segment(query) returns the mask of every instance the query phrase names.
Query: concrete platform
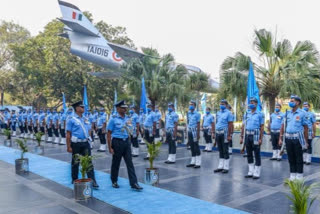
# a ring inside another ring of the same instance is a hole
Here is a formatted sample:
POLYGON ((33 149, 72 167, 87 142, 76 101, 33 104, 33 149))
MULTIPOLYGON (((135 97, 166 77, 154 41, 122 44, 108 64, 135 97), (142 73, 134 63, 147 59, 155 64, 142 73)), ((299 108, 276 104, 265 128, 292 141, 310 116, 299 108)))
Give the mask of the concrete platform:
MULTIPOLYGON (((208 204, 217 205, 217 209, 227 207, 234 208, 235 210, 253 213, 288 213, 290 209, 290 203, 286 196, 288 190, 283 184, 283 180, 289 176, 289 165, 287 160, 279 161, 271 161, 267 158, 263 158, 261 178, 259 180, 245 179, 244 176, 247 172, 246 158, 239 154, 233 154, 230 163, 231 168, 229 174, 214 174, 213 169, 217 166, 218 158, 218 152, 202 153, 203 163, 200 169, 186 168, 185 166, 190 160, 190 151, 183 147, 178 147, 176 164, 168 165, 163 163, 167 157, 167 145, 163 145, 161 153, 154 165, 160 169, 160 189, 167 190, 164 195, 163 202, 167 194, 176 196, 189 196, 195 199, 200 199, 194 206, 203 202, 209 202, 208 204)), ((15 175, 13 165, 0 160, 0 173, 7 176, 0 176, 0 193, 7 193, 0 196, 0 213, 125 213, 132 209, 127 205, 121 205, 122 209, 112 205, 113 201, 107 202, 94 198, 86 202, 74 202, 72 189, 55 181, 33 173, 23 176, 15 175), (122 208, 128 206, 128 210, 122 208)), ((98 142, 93 151, 97 157, 94 161, 95 169, 103 173, 98 181, 101 186, 105 185, 107 193, 118 194, 110 189, 110 180, 105 175, 110 172, 111 160, 110 154, 104 153, 97 153, 98 142)), ((47 143, 45 147, 45 157, 69 163, 72 155, 66 152, 66 146, 56 145, 47 143)), ((320 182, 320 164, 315 163, 304 167, 307 182, 320 182)), ((133 159, 139 182, 143 182, 144 168, 148 166, 148 162, 143 160, 146 149, 144 145, 140 156, 133 159)), ((183 205, 179 202, 179 208, 174 209, 174 201, 168 205, 168 213, 176 213, 183 205)), ((317 200, 309 213, 320 213, 320 204, 317 200)), ((122 161, 119 176, 127 178, 126 166, 122 161)), ((129 186, 125 180, 120 189, 129 190, 129 186)), ((30 152, 36 143, 30 141, 29 146, 30 152)), ((154 205, 146 204, 157 210, 157 201, 154 205)), ((137 206, 133 203, 129 205, 141 207, 142 201, 137 206)), ((3 145, 3 138, 0 138, 0 145, 3 145)), ((136 211, 133 213, 145 213, 136 211)), ((98 192, 93 193, 98 196, 98 192)), ((208 211, 202 213, 212 213, 208 211)), ((158 197, 156 200, 161 201, 158 197)))

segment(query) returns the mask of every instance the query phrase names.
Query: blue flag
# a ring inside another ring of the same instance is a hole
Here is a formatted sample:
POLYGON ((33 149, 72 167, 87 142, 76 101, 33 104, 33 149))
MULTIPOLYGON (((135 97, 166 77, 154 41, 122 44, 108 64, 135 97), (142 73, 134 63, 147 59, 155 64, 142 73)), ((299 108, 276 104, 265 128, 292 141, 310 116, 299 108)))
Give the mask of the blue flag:
POLYGON ((207 96, 205 92, 202 96, 201 101, 201 108, 203 112, 204 115, 206 112, 206 102, 207 96))
POLYGON ((140 104, 140 108, 142 108, 145 114, 147 112, 146 109, 147 95, 146 91, 144 78, 142 78, 141 93, 140 104))
POLYGON ((117 102, 117 92, 115 89, 114 96, 114 106, 112 114, 115 114, 117 112, 116 109, 115 105, 117 102))
POLYGON ((174 106, 176 113, 178 111, 177 106, 177 101, 176 96, 174 102, 174 106))
POLYGON ((65 95, 66 94, 62 93, 63 97, 62 96, 63 100, 63 109, 66 114, 67 111, 67 107, 66 102, 65 95))
POLYGON ((87 93, 87 87, 88 86, 84 85, 83 99, 83 103, 85 107, 85 112, 87 112, 89 108, 89 105, 87 93))
POLYGON ((259 89, 256 83, 252 62, 250 60, 249 71, 247 87, 247 105, 249 105, 251 96, 252 97, 255 97, 258 101, 257 111, 261 111, 262 107, 261 108, 261 103, 259 95, 259 89))

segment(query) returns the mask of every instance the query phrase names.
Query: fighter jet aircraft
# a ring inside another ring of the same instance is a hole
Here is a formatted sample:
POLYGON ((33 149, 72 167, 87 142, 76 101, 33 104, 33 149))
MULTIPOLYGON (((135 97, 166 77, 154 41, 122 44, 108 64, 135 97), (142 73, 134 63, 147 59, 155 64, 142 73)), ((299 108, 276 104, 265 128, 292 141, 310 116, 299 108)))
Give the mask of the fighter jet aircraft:
MULTIPOLYGON (((124 63, 128 62, 133 58, 144 58, 146 55, 130 48, 109 42, 103 36, 84 14, 81 11, 78 7, 70 3, 58 0, 61 11, 63 17, 58 19, 65 24, 64 33, 59 35, 70 40, 71 44, 70 51, 71 53, 80 57, 81 58, 99 65, 110 71, 106 72, 90 72, 91 75, 107 78, 113 78, 121 76, 121 67, 124 63)), ((202 70, 194 66, 184 65, 191 72, 198 72, 202 70)))

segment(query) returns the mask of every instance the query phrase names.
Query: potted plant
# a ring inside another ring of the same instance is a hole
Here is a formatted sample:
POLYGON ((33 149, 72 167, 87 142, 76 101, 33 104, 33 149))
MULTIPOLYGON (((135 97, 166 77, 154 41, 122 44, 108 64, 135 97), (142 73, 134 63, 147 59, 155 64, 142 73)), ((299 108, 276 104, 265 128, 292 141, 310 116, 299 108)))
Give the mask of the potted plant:
POLYGON ((75 163, 80 164, 80 168, 81 178, 74 181, 74 192, 75 200, 86 200, 92 197, 93 183, 92 179, 86 177, 87 172, 92 169, 93 165, 92 164, 93 157, 88 155, 83 156, 78 154, 77 154, 72 158, 75 158, 75 163))
POLYGON ((291 209, 294 214, 307 214, 310 210, 311 207, 313 203, 317 198, 317 196, 312 196, 312 190, 316 188, 314 187, 319 187, 319 184, 313 184, 309 185, 305 184, 303 180, 300 180, 296 179, 292 181, 288 179, 285 180, 285 185, 289 187, 291 195, 287 196, 290 201, 292 202, 291 209))
POLYGON ((10 147, 12 147, 11 132, 11 130, 10 129, 6 129, 5 128, 4 133, 6 137, 5 142, 4 140, 4 145, 10 147))
POLYGON ((17 174, 26 173, 29 171, 29 163, 28 158, 24 158, 24 154, 28 151, 27 144, 27 140, 16 139, 16 141, 21 151, 21 156, 20 158, 15 160, 15 170, 17 174))
POLYGON ((162 142, 152 143, 150 143, 146 142, 147 147, 149 155, 149 164, 150 164, 149 168, 146 168, 145 171, 145 175, 144 180, 145 184, 149 184, 150 185, 155 186, 159 184, 159 170, 158 168, 154 168, 153 163, 155 158, 159 155, 162 142))
POLYGON ((44 153, 44 146, 41 145, 42 136, 45 134, 41 132, 37 132, 35 135, 35 140, 37 141, 37 145, 34 149, 34 151, 36 154, 43 155, 44 153))

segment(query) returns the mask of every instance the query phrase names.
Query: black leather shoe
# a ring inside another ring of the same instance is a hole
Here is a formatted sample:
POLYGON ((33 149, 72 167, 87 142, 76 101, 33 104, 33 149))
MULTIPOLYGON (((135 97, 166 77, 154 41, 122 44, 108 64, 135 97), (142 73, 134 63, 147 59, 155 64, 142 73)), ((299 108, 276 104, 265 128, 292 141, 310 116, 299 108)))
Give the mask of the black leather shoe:
POLYGON ((213 151, 211 150, 207 150, 208 153, 209 151, 209 153, 213 151))
POLYGON ((95 180, 93 180, 93 187, 94 189, 98 189, 99 187, 99 186, 95 180))
POLYGON ((167 160, 163 163, 170 164, 174 164, 176 162, 172 162, 168 160, 167 160))
POLYGON ((194 168, 200 168, 202 166, 198 165, 195 165, 194 168))
POLYGON ((261 177, 253 176, 253 179, 259 179, 261 177))
POLYGON ((143 189, 140 185, 139 187, 139 183, 138 185, 137 183, 133 185, 130 187, 134 190, 141 191, 143 189))
POLYGON ((310 162, 306 162, 306 165, 310 165, 311 163, 310 162))
POLYGON ((102 150, 98 149, 97 152, 106 152, 106 150, 102 150))
POLYGON ((274 157, 270 158, 270 160, 277 160, 277 158, 272 158, 274 157))
POLYGON ((282 159, 280 158, 278 158, 277 161, 282 161, 282 159))
POLYGON ((248 178, 252 178, 254 176, 252 175, 246 175, 243 177, 248 178))
POLYGON ((186 167, 194 167, 196 165, 194 164, 190 164, 186 165, 186 167))
POLYGON ((222 173, 228 173, 228 170, 224 169, 223 168, 222 173))
POLYGON ((149 157, 145 157, 144 160, 149 160, 149 157))
POLYGON ((120 186, 116 183, 118 182, 114 182, 113 184, 112 182, 112 187, 115 188, 119 188, 120 186))
POLYGON ((247 154, 243 155, 244 158, 248 157, 247 156, 247 154))
POLYGON ((132 155, 132 157, 138 157, 140 155, 132 155))
POLYGON ((215 173, 222 172, 224 170, 222 169, 215 169, 213 172, 215 173))

